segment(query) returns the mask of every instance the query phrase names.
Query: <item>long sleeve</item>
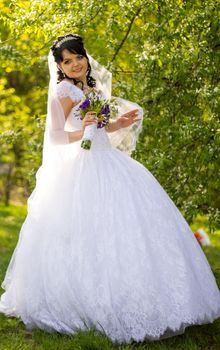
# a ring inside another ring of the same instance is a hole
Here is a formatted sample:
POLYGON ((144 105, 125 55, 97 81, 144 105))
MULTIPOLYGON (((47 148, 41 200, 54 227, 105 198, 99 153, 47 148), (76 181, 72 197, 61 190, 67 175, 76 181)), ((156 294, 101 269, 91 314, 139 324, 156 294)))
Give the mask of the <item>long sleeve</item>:
POLYGON ((69 97, 74 103, 78 103, 83 97, 83 92, 78 88, 69 82, 63 81, 57 85, 56 90, 54 96, 50 100, 48 107, 48 122, 50 139, 53 144, 69 144, 68 133, 64 129, 66 120, 63 109, 60 103, 61 98, 69 97))

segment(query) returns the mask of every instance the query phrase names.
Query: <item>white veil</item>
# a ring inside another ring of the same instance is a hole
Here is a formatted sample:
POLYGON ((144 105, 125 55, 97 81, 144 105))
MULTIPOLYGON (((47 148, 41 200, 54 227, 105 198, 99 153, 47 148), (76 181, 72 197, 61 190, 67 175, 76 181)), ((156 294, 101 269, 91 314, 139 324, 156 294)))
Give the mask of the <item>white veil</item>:
MULTIPOLYGON (((65 130, 65 125, 66 121, 62 107, 56 95, 57 81, 57 65, 55 61, 51 49, 48 56, 48 61, 50 76, 48 95, 48 102, 46 124, 44 137, 43 156, 43 165, 52 167, 54 166, 57 168, 59 161, 65 161, 77 151, 75 143, 69 143, 68 134, 65 130)), ((136 122, 129 127, 118 130, 112 133, 108 133, 109 138, 112 145, 129 154, 134 150, 138 136, 142 128, 143 111, 141 107, 135 103, 119 98, 114 97, 118 106, 119 115, 137 108, 139 109, 139 116, 140 120, 136 122)), ((112 74, 89 55, 88 56, 91 67, 91 75, 96 81, 96 88, 102 92, 106 99, 111 100, 112 80, 112 74)))
POLYGON ((102 91, 105 97, 110 100, 113 97, 116 102, 118 106, 118 114, 119 116, 133 109, 139 109, 138 118, 141 119, 130 126, 116 131, 112 133, 108 133, 109 138, 112 146, 117 148, 130 155, 135 148, 138 137, 142 129, 143 115, 143 109, 137 104, 133 102, 117 97, 112 96, 112 75, 107 69, 102 66, 95 60, 90 56, 88 55, 91 66, 91 74, 96 80, 96 85, 98 89, 102 91))

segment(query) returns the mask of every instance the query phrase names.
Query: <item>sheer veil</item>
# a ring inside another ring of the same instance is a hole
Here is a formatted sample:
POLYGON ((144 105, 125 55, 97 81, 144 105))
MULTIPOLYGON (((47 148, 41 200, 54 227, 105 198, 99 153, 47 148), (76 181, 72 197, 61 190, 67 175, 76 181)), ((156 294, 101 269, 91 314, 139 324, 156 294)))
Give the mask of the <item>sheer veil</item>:
POLYGON ((102 66, 95 60, 89 55, 89 59, 91 66, 92 70, 91 72, 92 76, 96 79, 97 84, 97 88, 101 90, 106 98, 109 99, 113 98, 117 102, 118 108, 118 115, 121 115, 133 109, 139 109, 138 117, 140 118, 140 121, 136 122, 129 127, 118 130, 112 133, 108 133, 109 138, 112 146, 117 148, 130 155, 135 148, 138 137, 142 129, 143 113, 143 109, 137 104, 133 102, 117 97, 111 95, 112 87, 112 75, 107 69, 102 66))

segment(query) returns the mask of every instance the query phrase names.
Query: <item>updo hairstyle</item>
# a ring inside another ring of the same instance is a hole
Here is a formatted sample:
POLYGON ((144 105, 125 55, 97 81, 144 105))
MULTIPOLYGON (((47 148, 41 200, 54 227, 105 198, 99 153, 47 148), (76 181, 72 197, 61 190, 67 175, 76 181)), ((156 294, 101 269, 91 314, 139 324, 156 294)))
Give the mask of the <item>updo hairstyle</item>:
MULTIPOLYGON (((62 51, 65 49, 74 54, 79 54, 87 58, 88 64, 88 69, 86 75, 87 81, 87 85, 90 87, 95 87, 96 85, 96 81, 91 75, 91 66, 85 49, 84 46, 82 37, 76 34, 68 34, 63 36, 59 36, 52 46, 51 49, 56 63, 59 64, 63 61, 62 51)), ((70 78, 66 75, 59 69, 58 68, 57 75, 57 83, 61 82, 64 79, 69 79, 73 81, 75 85, 81 83, 83 88, 83 83, 80 81, 73 78, 70 78)))

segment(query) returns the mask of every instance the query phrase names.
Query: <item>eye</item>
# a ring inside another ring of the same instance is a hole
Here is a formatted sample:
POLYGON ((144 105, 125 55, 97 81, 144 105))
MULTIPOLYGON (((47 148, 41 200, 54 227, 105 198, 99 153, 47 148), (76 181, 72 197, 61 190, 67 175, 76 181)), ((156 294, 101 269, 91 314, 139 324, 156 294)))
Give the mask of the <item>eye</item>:
POLYGON ((66 64, 70 63, 70 60, 66 60, 65 59, 64 64, 66 64))
POLYGON ((84 56, 82 55, 77 55, 77 58, 80 60, 84 58, 84 56))

